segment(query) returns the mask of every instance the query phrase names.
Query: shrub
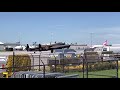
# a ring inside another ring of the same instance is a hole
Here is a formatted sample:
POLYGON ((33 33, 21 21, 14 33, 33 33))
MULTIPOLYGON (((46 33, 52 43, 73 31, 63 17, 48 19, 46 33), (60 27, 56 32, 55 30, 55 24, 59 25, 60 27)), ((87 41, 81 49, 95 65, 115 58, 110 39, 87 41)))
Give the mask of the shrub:
MULTIPOLYGON (((116 63, 114 62, 98 62, 94 63, 89 63, 88 66, 88 70, 91 71, 105 70, 114 69, 116 68, 116 63)), ((83 65, 81 64, 79 65, 70 65, 64 66, 64 72, 65 71, 83 71, 83 65)), ((57 65, 57 72, 62 71, 63 69, 63 65, 57 65)), ((54 70, 54 66, 53 68, 51 67, 50 66, 51 70, 50 68, 51 71, 54 70)), ((86 68, 86 64, 84 67, 84 71, 86 68)))
POLYGON ((14 66, 15 68, 11 68, 13 67, 13 55, 9 55, 8 58, 6 65, 7 70, 6 70, 9 74, 10 77, 13 71, 13 69, 14 69, 15 72, 20 71, 26 71, 31 70, 31 67, 25 67, 27 66, 31 66, 31 60, 29 55, 25 54, 21 55, 14 55, 14 66), (20 68, 17 68, 18 67, 20 68))
MULTIPOLYGON (((90 72, 91 71, 100 70, 104 70, 115 69, 116 65, 116 63, 114 62, 98 62, 93 64, 92 63, 93 67, 92 68, 88 68, 90 72)), ((90 65, 90 64, 89 63, 89 65, 90 65)))

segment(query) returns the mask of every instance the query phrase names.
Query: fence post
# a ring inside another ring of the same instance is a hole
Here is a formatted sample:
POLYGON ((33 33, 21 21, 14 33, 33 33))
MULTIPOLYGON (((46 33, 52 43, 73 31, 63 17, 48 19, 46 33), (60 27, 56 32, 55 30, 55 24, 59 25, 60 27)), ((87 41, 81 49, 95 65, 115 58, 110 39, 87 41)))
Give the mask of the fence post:
POLYGON ((83 64, 82 62, 83 66, 83 79, 84 77, 84 60, 85 60, 83 56, 81 56, 81 57, 83 61, 82 60, 83 64))
POLYGON ((84 55, 85 59, 84 60, 86 61, 84 61, 86 68, 86 78, 88 78, 88 62, 86 54, 86 51, 84 51, 84 55))
POLYGON ((66 65, 68 66, 68 74, 70 71, 69 70, 70 64, 66 65))
POLYGON ((45 79, 45 64, 44 66, 43 73, 45 79))
POLYGON ((13 74, 14 72, 14 58, 15 54, 13 50, 13 74))
POLYGON ((34 69, 34 55, 33 57, 33 71, 34 69))
POLYGON ((64 58, 63 60, 63 74, 64 72, 64 58))
POLYGON ((56 55, 55 57, 55 73, 56 71, 56 55))
POLYGON ((117 67, 116 66, 117 70, 117 79, 118 77, 118 66, 119 68, 118 64, 118 60, 116 61, 117 67))
POLYGON ((88 62, 86 62, 86 66, 87 64, 86 68, 87 70, 86 69, 87 73, 87 79, 88 77, 88 62))
POLYGON ((32 54, 30 53, 33 59, 33 66, 32 64, 33 67, 33 71, 34 69, 34 58, 32 54))
POLYGON ((43 65, 43 76, 45 79, 45 65, 41 59, 40 59, 43 65))
POLYGON ((40 54, 39 56, 39 72, 40 70, 40 54))

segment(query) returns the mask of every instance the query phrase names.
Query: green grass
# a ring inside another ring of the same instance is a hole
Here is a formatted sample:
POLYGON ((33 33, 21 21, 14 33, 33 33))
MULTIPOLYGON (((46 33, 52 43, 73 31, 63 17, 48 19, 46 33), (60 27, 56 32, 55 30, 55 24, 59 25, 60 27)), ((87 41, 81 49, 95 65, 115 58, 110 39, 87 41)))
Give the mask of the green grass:
POLYGON ((0 52, 7 52, 4 50, 0 50, 0 52))
MULTIPOLYGON (((112 77, 116 76, 116 69, 113 69, 109 70, 105 70, 99 71, 89 72, 88 75, 89 73, 88 78, 114 78, 112 77), (91 75, 92 74, 94 75, 91 75)), ((82 78, 83 78, 83 73, 81 72, 70 72, 66 73, 66 75, 75 74, 79 74, 79 77, 82 78)), ((120 79, 120 68, 118 73, 119 77, 120 79)), ((84 75, 85 79, 86 77, 86 72, 84 75)))

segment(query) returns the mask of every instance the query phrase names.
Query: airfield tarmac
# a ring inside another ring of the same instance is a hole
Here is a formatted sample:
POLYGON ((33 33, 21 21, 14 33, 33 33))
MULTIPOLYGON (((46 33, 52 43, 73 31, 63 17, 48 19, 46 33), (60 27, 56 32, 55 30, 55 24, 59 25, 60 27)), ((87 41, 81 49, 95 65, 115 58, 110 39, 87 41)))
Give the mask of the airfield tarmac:
MULTIPOLYGON (((15 54, 27 54, 31 55, 29 54, 40 55, 38 54, 42 53, 40 54, 44 56, 50 54, 52 52, 48 51, 40 51, 42 52, 36 51, 34 54, 34 51, 14 51, 15 54)), ((13 51, 2 51, 4 52, 0 52, 0 56, 4 56, 13 55, 13 51)))

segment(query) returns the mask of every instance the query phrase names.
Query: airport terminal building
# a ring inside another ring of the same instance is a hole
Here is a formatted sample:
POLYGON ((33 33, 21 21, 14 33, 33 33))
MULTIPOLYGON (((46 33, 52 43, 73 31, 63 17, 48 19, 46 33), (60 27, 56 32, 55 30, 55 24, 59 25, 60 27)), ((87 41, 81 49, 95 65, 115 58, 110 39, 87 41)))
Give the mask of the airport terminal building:
POLYGON ((81 45, 83 44, 79 45, 72 45, 71 44, 70 49, 79 50, 84 50, 89 48, 89 46, 85 44, 81 45))
POLYGON ((4 43, 0 42, 0 51, 6 50, 5 49, 5 47, 11 46, 9 47, 13 48, 17 46, 20 46, 20 43, 4 43))
POLYGON ((11 46, 13 48, 17 46, 20 46, 20 43, 4 43, 4 47, 11 46))

